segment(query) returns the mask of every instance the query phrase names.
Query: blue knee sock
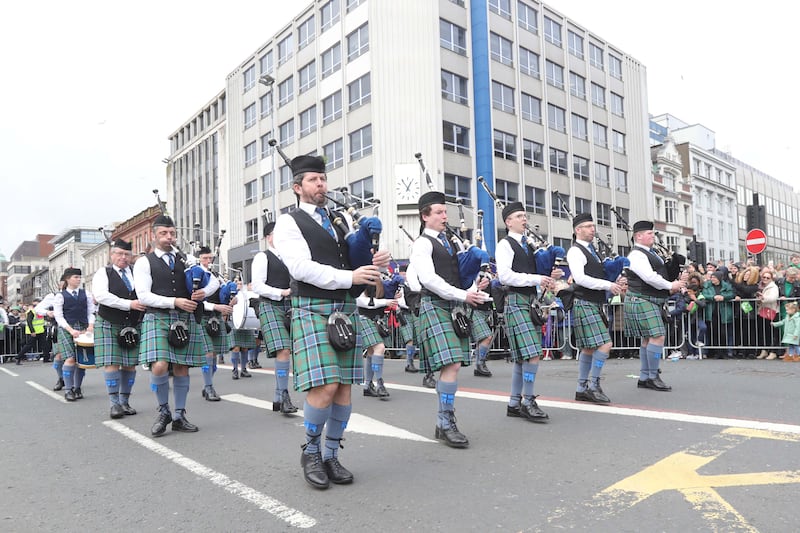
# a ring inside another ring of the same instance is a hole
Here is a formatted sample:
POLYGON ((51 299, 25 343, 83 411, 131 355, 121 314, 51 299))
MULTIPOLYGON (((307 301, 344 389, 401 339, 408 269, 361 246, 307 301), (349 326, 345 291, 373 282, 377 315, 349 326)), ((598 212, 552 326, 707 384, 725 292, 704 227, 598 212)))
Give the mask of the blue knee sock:
POLYGON ((184 376, 173 376, 173 392, 175 403, 175 411, 181 411, 185 410, 186 402, 190 387, 190 378, 188 374, 184 376))
POLYGON ((275 365, 276 388, 275 391, 274 401, 280 401, 282 390, 288 390, 288 384, 290 365, 290 361, 284 361, 276 360, 275 365))
POLYGON ((449 413, 454 412, 454 399, 458 386, 457 381, 451 382, 444 382, 439 378, 436 388, 439 400, 439 411, 438 416, 439 426, 444 429, 448 429, 450 427, 449 418, 449 413))
POLYGON ((640 372, 639 381, 646 381, 649 377, 649 370, 650 366, 648 358, 647 350, 647 346, 641 346, 639 350, 640 366, 640 372))
POLYGON ((136 374, 136 370, 129 370, 121 369, 120 388, 120 401, 123 405, 127 405, 129 403, 129 399, 135 380, 136 374))
POLYGON ((579 359, 578 363, 579 371, 578 383, 576 392, 581 392, 585 391, 588 385, 588 381, 592 366, 592 355, 588 353, 581 351, 579 355, 579 359))
POLYGON ((151 389, 156 395, 159 406, 167 406, 168 410, 169 396, 169 373, 164 373, 166 374, 158 376, 151 373, 151 389))
POLYGON ((54 368, 59 378, 59 379, 63 379, 63 373, 62 369, 64 364, 63 359, 61 360, 54 360, 53 364, 53 368, 54 368))
POLYGON ((374 373, 372 366, 372 355, 367 355, 364 359, 364 376, 365 374, 364 385, 366 389, 372 381, 374 373))
POLYGON ((86 370, 82 368, 77 367, 75 371, 74 378, 74 385, 76 389, 81 388, 83 380, 85 376, 86 370))
POLYGON ((74 377, 76 365, 63 365, 62 372, 63 377, 66 389, 69 390, 74 388, 74 377))
POLYGON ((663 351, 663 347, 652 343, 647 344, 646 353, 649 363, 649 378, 654 379, 658 377, 658 372, 663 351))
POLYGON ((371 358, 371 368, 373 373, 376 380, 382 379, 384 360, 384 355, 373 355, 371 358))
POLYGON ((482 362, 485 361, 488 355, 489 351, 489 346, 479 344, 477 348, 477 359, 482 362))
POLYGON ((512 374, 511 393, 509 402, 509 406, 514 407, 520 406, 523 384, 522 362, 514 362, 512 369, 512 374))
POLYGON ((332 411, 332 406, 321 408, 317 408, 312 406, 305 400, 303 411, 304 415, 304 425, 306 433, 306 444, 304 453, 312 455, 320 452, 320 436, 332 411))
POLYGON ((207 354, 206 359, 206 364, 201 367, 204 387, 213 387, 213 370, 215 366, 216 356, 214 355, 208 356, 207 354))
POLYGON ((409 365, 413 364, 414 357, 415 353, 416 350, 414 345, 412 344, 413 345, 408 345, 406 346, 407 358, 407 365, 409 365))
POLYGON ((341 405, 333 403, 331 407, 330 415, 326 424, 326 434, 323 458, 325 460, 338 456, 338 452, 343 433, 349 420, 352 410, 352 405, 341 405))
POLYGON ((104 376, 108 394, 110 399, 111 405, 120 404, 119 392, 120 390, 121 372, 117 369, 113 370, 108 370, 104 371, 104 376))
POLYGON ((232 370, 237 370, 240 358, 240 352, 235 351, 231 351, 230 356, 232 366, 232 370))
POLYGON ((529 403, 533 398, 534 392, 534 384, 537 371, 538 371, 539 362, 533 363, 530 360, 522 363, 523 393, 523 403, 529 403))
POLYGON ((609 354, 601 351, 597 350, 593 353, 592 360, 591 377, 591 381, 589 386, 593 389, 597 387, 598 383, 604 364, 607 359, 609 354))

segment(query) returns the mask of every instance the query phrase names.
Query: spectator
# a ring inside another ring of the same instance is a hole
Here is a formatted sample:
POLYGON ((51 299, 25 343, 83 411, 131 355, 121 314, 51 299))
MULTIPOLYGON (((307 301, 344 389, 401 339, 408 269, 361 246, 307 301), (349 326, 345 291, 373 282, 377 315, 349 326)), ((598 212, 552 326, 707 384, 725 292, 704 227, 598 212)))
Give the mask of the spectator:
POLYGON ((733 314, 731 301, 734 297, 733 289, 729 282, 725 280, 725 275, 720 269, 712 272, 710 280, 705 283, 702 292, 707 302, 704 318, 708 324, 709 344, 715 348, 709 350, 709 358, 723 358, 723 349, 726 358, 733 358, 733 345, 734 341, 733 330, 733 314))
POLYGON ((773 360, 777 358, 774 348, 776 344, 774 331, 771 324, 774 318, 778 313, 779 309, 778 296, 779 298, 779 291, 774 281, 772 272, 768 267, 761 270, 761 282, 756 296, 758 304, 757 307, 757 333, 758 345, 763 348, 756 359, 762 359, 773 360))
POLYGON ((734 299, 740 303, 733 306, 734 316, 734 330, 735 346, 741 347, 739 355, 748 359, 754 359, 757 353, 756 316, 756 307, 754 303, 758 289, 759 275, 759 269, 753 265, 740 269, 732 283, 735 295, 734 299))
POLYGON ((783 357, 785 361, 800 361, 800 353, 798 345, 800 342, 800 317, 797 313, 798 306, 797 302, 791 301, 785 304, 786 311, 787 315, 785 319, 772 323, 772 327, 784 327, 784 333, 782 339, 782 343, 787 345, 787 350, 783 357))

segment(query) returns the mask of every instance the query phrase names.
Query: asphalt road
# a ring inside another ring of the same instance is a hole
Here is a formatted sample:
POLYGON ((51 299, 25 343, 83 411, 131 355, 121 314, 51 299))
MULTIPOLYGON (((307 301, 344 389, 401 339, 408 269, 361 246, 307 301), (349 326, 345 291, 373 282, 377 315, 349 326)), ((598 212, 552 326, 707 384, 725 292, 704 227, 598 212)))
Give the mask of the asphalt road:
MULTIPOLYGON (((670 393, 636 389, 639 360, 609 360, 602 385, 613 405, 597 406, 574 402, 575 361, 542 361, 536 383, 539 404, 552 418, 544 425, 504 416, 512 367, 503 361, 489 361, 494 378, 474 378, 471 367, 462 369, 455 405, 459 428, 471 439, 468 450, 451 449, 433 440, 437 400, 432 390, 421 388, 421 375, 404 373, 404 360, 387 360, 385 374, 390 401, 365 398, 354 388, 354 414, 339 458, 355 474, 355 484, 316 491, 305 484, 299 464, 303 435, 302 418, 281 416, 270 411, 274 380, 269 359, 264 370, 252 371, 254 378, 231 381, 229 367, 221 367, 214 384, 224 401, 213 403, 202 401, 199 370, 193 370, 187 417, 201 428, 197 434, 171 433, 153 440, 149 432, 155 416, 155 397, 149 389, 149 373, 139 370, 131 402, 140 414, 111 422, 101 370, 89 370, 83 388, 85 399, 70 404, 51 390, 56 375, 48 364, 0 365, 0 469, 2 476, 0 531, 291 531, 304 528, 321 531, 796 531, 797 456, 800 452, 800 410, 796 409, 799 365, 777 361, 664 361, 662 378, 675 389, 670 393)), ((296 404, 302 406, 302 394, 292 394, 296 404)))

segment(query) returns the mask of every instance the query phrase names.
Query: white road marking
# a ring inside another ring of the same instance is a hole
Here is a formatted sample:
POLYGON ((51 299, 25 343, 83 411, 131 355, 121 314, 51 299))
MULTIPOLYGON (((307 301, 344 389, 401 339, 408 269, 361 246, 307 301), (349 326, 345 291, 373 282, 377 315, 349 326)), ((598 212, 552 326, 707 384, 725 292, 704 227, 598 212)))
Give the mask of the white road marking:
POLYGON ((63 395, 57 393, 33 381, 26 381, 27 384, 32 387, 49 396, 54 399, 63 403, 68 403, 63 395))
POLYGON ((5 368, 0 367, 0 371, 2 371, 7 374, 13 377, 17 377, 20 375, 16 373, 5 368))
POLYGON ((250 487, 228 477, 160 444, 120 423, 113 421, 104 421, 103 424, 145 448, 165 458, 237 496, 253 504, 292 526, 300 528, 313 528, 317 523, 316 519, 288 506, 277 500, 250 487))

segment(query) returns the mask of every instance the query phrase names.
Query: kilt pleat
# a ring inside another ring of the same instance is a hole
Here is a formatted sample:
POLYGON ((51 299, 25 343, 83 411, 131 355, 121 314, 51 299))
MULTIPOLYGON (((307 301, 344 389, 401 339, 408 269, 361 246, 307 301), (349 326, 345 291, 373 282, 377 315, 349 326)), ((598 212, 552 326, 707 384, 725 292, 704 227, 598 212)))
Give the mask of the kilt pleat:
POLYGON ((467 312, 471 312, 471 339, 475 344, 493 335, 493 333, 489 323, 491 316, 491 311, 475 309, 467 312))
POLYGON ((141 327, 139 358, 139 363, 152 363, 158 361, 163 361, 193 367, 198 367, 206 364, 206 353, 213 353, 213 345, 196 322, 192 314, 179 310, 146 311, 141 327), (169 328, 176 320, 182 320, 186 323, 189 335, 189 343, 181 349, 177 349, 169 345, 168 340, 169 328))
POLYGON ((380 336, 377 325, 374 320, 365 316, 359 314, 358 316, 361 338, 362 336, 362 346, 366 349, 375 346, 384 342, 383 338, 380 336))
POLYGON ((355 384, 363 382, 363 368, 359 357, 363 350, 362 339, 355 301, 351 297, 344 301, 336 301, 300 296, 292 296, 292 362, 295 390, 306 391, 312 388, 332 383, 355 384), (347 315, 351 321, 356 335, 356 344, 352 351, 337 352, 329 342, 327 331, 328 316, 337 311, 347 315))
POLYGON ((139 355, 139 346, 129 349, 125 349, 118 343, 117 339, 120 331, 126 326, 114 324, 106 320, 99 316, 97 316, 94 328, 94 343, 95 367, 102 367, 111 365, 134 366, 138 365, 139 355))
POLYGON ((602 319, 602 310, 599 304, 576 298, 573 307, 573 327, 575 338, 576 347, 579 349, 588 348, 596 348, 612 341, 611 340, 609 328, 602 319))
POLYGON ((418 332, 421 350, 425 353, 432 370, 437 371, 447 365, 459 363, 465 366, 470 365, 469 339, 462 339, 457 336, 452 323, 451 314, 452 310, 458 303, 430 296, 426 294, 421 297, 418 332))
POLYGON ((230 348, 238 347, 243 350, 253 349, 257 347, 257 338, 259 330, 247 329, 233 329, 228 337, 230 348))
POLYGON ((291 349, 291 334, 287 329, 284 322, 284 317, 287 310, 291 308, 288 300, 277 301, 261 299, 258 314, 262 333, 268 357, 275 358, 278 351, 286 349, 291 349))
POLYGON ((623 310, 624 314, 624 332, 625 336, 636 338, 645 338, 658 337, 666 335, 666 328, 662 316, 661 310, 666 299, 633 294, 629 292, 625 298, 623 310))
POLYGON ((521 362, 541 354, 541 328, 534 326, 530 318, 530 296, 509 292, 506 298, 505 308, 506 332, 510 348, 510 357, 512 362, 521 362))
POLYGON ((409 342, 416 343, 415 339, 414 322, 416 318, 412 314, 408 312, 404 312, 403 316, 405 323, 399 327, 399 334, 401 341, 402 339, 403 344, 407 344, 409 342))

